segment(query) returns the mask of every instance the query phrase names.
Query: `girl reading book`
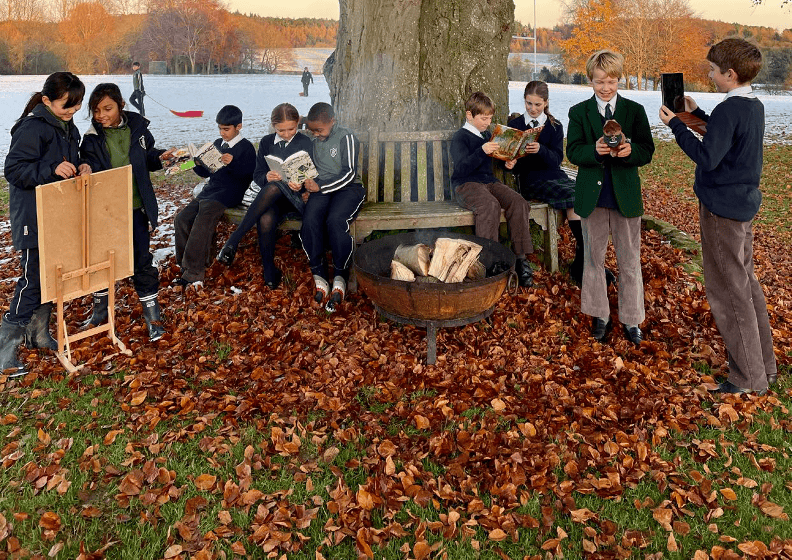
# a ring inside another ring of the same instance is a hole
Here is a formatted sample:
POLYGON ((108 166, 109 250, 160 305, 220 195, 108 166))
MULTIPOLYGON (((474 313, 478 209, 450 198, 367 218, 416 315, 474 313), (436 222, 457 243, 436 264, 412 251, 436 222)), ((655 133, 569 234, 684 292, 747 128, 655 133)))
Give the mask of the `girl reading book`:
MULTIPOLYGON (((563 147, 564 133, 563 126, 549 111, 549 89, 544 81, 531 81, 525 86, 524 97, 526 112, 508 122, 509 127, 525 130, 541 126, 543 127, 535 142, 527 144, 525 149, 526 155, 513 161, 513 171, 517 175, 521 194, 528 200, 536 200, 544 202, 554 208, 565 211, 570 229, 576 241, 576 250, 574 259, 569 268, 570 277, 580 286, 582 282, 584 248, 580 217, 574 212, 575 184, 560 167, 563 159, 563 147)), ((610 273, 609 280, 614 276, 610 273)))
POLYGON ((239 243, 246 233, 255 225, 258 232, 258 242, 263 270, 264 281, 269 288, 274 289, 278 287, 282 278, 282 273, 274 264, 274 253, 278 223, 290 212, 302 212, 299 195, 302 185, 292 182, 287 183, 278 172, 271 170, 266 156, 273 156, 284 161, 290 156, 301 151, 311 154, 313 149, 311 139, 304 134, 298 133, 299 114, 296 108, 290 104, 284 103, 274 107, 271 116, 271 123, 275 133, 264 136, 259 144, 254 180, 261 188, 245 215, 242 221, 218 254, 217 260, 227 266, 232 265, 239 243))

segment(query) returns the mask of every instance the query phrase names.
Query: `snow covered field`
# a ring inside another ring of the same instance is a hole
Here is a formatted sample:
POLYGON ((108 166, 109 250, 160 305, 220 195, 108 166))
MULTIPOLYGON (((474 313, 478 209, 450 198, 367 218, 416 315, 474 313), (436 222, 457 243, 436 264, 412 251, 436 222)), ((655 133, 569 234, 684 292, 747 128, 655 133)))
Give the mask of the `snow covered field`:
MULTIPOLYGON (((290 102, 304 115, 316 101, 330 101, 328 87, 322 74, 314 74, 315 83, 309 88, 310 97, 298 97, 302 88, 299 75, 281 75, 145 76, 147 118, 151 120, 151 130, 160 147, 183 146, 190 142, 202 143, 218 136, 214 119, 218 110, 225 104, 235 104, 242 109, 244 116, 243 133, 254 142, 269 131, 269 116, 273 107, 282 102, 290 102), (203 118, 179 118, 168 110, 204 110, 203 118), (159 106, 154 99, 168 107, 159 106)), ((10 141, 10 129, 21 113, 30 95, 41 88, 46 76, 0 76, 0 158, 0 162, 4 162, 10 141)), ((792 131, 787 130, 792 117, 792 96, 773 96, 761 95, 766 111, 766 143, 792 143, 792 131)), ((567 127, 568 108, 592 95, 591 87, 555 84, 550 84, 550 110, 567 127)), ((660 138, 669 138, 666 127, 659 121, 660 92, 647 91, 623 91, 623 95, 644 105, 656 136, 660 138)), ((82 133, 88 127, 87 96, 97 83, 108 81, 118 83, 127 99, 132 92, 131 75, 92 76, 81 76, 87 87, 86 102, 74 120, 82 133)), ((510 112, 523 112, 522 92, 526 82, 509 82, 510 112)), ((704 110, 709 111, 723 98, 722 94, 698 93, 693 96, 704 110)))

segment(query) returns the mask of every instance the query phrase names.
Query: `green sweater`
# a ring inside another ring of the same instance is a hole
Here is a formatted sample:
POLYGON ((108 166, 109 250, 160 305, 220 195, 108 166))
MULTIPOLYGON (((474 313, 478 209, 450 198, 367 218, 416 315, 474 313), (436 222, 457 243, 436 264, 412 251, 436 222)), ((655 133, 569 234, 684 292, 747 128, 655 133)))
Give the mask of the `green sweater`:
MULTIPOLYGON (((105 142, 110 158, 112 168, 122 167, 130 164, 129 152, 131 139, 131 131, 125 122, 123 125, 117 128, 104 128, 105 138, 105 142)), ((139 193, 136 182, 133 174, 133 209, 137 209, 142 207, 142 199, 139 193)))

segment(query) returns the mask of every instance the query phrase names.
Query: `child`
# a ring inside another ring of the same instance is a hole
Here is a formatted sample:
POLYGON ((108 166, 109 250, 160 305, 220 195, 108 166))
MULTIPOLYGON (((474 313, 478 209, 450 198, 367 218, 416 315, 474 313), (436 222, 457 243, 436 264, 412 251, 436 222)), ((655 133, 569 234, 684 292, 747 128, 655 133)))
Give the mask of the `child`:
POLYGON ((365 191, 361 183, 357 166, 359 141, 351 131, 336 125, 333 108, 329 104, 321 102, 312 106, 307 116, 307 127, 313 134, 313 159, 319 174, 316 179, 306 179, 305 188, 311 193, 306 203, 300 235, 308 259, 315 285, 315 300, 320 304, 330 292, 330 296, 325 308, 330 313, 344 299, 355 242, 350 233, 350 225, 357 215, 365 197, 365 191), (329 241, 334 267, 334 279, 331 293, 325 253, 325 239, 329 241))
MULTIPOLYGON (((92 120, 92 125, 85 134, 81 146, 81 155, 93 172, 102 171, 131 164, 133 176, 133 247, 134 269, 133 282, 143 309, 143 315, 151 341, 159 340, 165 332, 161 324, 160 308, 157 299, 159 284, 158 270, 152 265, 153 257, 150 251, 150 238, 149 227, 156 229, 158 222, 158 207, 149 172, 163 168, 159 156, 165 151, 154 148, 155 141, 148 127, 149 121, 137 113, 124 110, 125 103, 118 86, 112 83, 101 83, 95 87, 89 98, 88 105, 92 120)), ((108 322, 108 290, 93 293, 93 307, 92 314, 86 325, 94 326, 108 322)))
POLYGON ((639 104, 618 95, 618 83, 623 73, 623 55, 607 50, 600 50, 591 55, 585 65, 594 93, 593 97, 570 108, 567 142, 567 156, 570 162, 578 166, 574 210, 582 219, 582 228, 585 250, 581 297, 582 312, 593 317, 591 335, 599 341, 604 341, 612 325, 609 307, 604 262, 609 234, 613 241, 619 268, 619 317, 628 340, 637 345, 641 343, 643 335, 639 326, 645 317, 643 284, 640 260, 642 197, 638 167, 649 163, 655 150, 645 109, 639 104), (621 145, 614 156, 603 138, 603 124, 613 118, 621 125, 624 136, 632 140, 621 145))
POLYGON ((0 371, 12 369, 8 376, 15 377, 28 374, 26 368, 17 358, 17 348, 24 341, 29 348, 49 348, 57 351, 57 344, 48 331, 53 303, 41 303, 37 221, 35 187, 90 172, 90 168, 79 160, 79 133, 72 120, 74 113, 80 109, 85 90, 83 83, 71 72, 56 72, 47 78, 41 92, 35 93, 28 102, 20 118, 11 129, 12 139, 5 162, 4 173, 9 185, 11 229, 14 247, 22 252, 20 263, 22 271, 12 298, 9 311, 3 316, 0 328, 0 371))
POLYGON ((292 183, 286 183, 278 173, 270 169, 264 156, 273 155, 283 160, 301 150, 311 154, 313 150, 312 143, 308 135, 297 133, 300 117, 296 108, 286 102, 275 107, 271 115, 271 122, 275 132, 264 137, 260 140, 254 176, 254 181, 262 187, 237 228, 231 235, 216 259, 227 266, 231 266, 239 243, 249 229, 256 225, 258 232, 258 241, 265 283, 271 289, 277 288, 282 278, 282 272, 274 265, 274 252, 276 240, 277 227, 283 217, 290 212, 301 212, 303 205, 298 208, 289 200, 287 189, 297 193, 302 186, 292 183))
MULTIPOLYGON (((453 135, 450 149, 453 165, 451 181, 456 201, 462 206, 474 212, 475 228, 476 235, 497 242, 502 208, 505 212, 514 250, 517 255, 516 270, 519 285, 525 287, 533 285, 532 271, 525 255, 533 252, 530 230, 530 204, 517 192, 497 180, 493 174, 491 154, 498 148, 498 143, 489 141, 492 135, 488 131, 495 109, 494 103, 483 92, 473 92, 465 103, 466 124, 453 135)), ((511 161, 506 163, 507 169, 512 169, 516 163, 511 161)))
POLYGON ((762 67, 762 57, 758 48, 742 39, 730 38, 713 45, 706 56, 710 66, 709 75, 719 91, 727 95, 708 117, 690 97, 685 97, 685 110, 707 121, 707 132, 701 141, 668 109, 661 106, 660 119, 672 129, 679 147, 696 163, 694 190, 698 198, 704 274, 707 297, 714 318, 727 350, 729 369, 728 379, 717 387, 716 392, 727 393, 765 392, 777 379, 777 368, 764 292, 754 273, 752 221, 759 209, 762 197, 759 186, 763 160, 764 106, 752 92, 751 82, 762 67))
MULTIPOLYGON (((509 127, 524 130, 544 126, 536 141, 525 146, 527 155, 515 160, 514 171, 519 177, 520 192, 526 200, 540 200, 557 209, 565 210, 569 226, 576 241, 576 253, 569 270, 571 278, 578 284, 582 284, 584 247, 580 217, 574 212, 575 184, 560 167, 563 157, 563 147, 564 133, 563 126, 549 111, 549 89, 544 81, 531 81, 525 86, 524 97, 526 112, 508 122, 509 127)), ((606 269, 606 276, 610 284, 615 280, 612 272, 606 269)))
POLYGON ((176 261, 181 265, 182 275, 174 281, 175 285, 185 287, 192 284, 203 281, 208 258, 216 226, 226 209, 240 204, 252 180, 256 162, 255 146, 241 135, 242 123, 242 111, 234 105, 226 105, 218 113, 216 118, 221 138, 215 140, 214 144, 222 153, 222 161, 226 165, 213 174, 199 163, 194 168, 195 173, 202 177, 210 177, 209 181, 196 198, 177 214, 174 220, 176 251, 176 261))

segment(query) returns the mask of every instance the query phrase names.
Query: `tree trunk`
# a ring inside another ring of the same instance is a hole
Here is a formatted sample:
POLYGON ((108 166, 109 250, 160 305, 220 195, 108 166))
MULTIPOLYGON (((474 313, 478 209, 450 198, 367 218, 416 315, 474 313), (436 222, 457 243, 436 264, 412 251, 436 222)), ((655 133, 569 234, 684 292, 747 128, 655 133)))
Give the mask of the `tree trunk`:
POLYGON ((362 132, 374 127, 387 131, 439 130, 457 128, 464 120, 464 100, 474 91, 484 91, 496 103, 496 120, 503 122, 509 112, 507 61, 514 17, 514 0, 396 0, 390 3, 379 0, 340 0, 340 19, 336 50, 325 65, 325 73, 330 89, 330 94, 339 122, 353 130, 362 132))

